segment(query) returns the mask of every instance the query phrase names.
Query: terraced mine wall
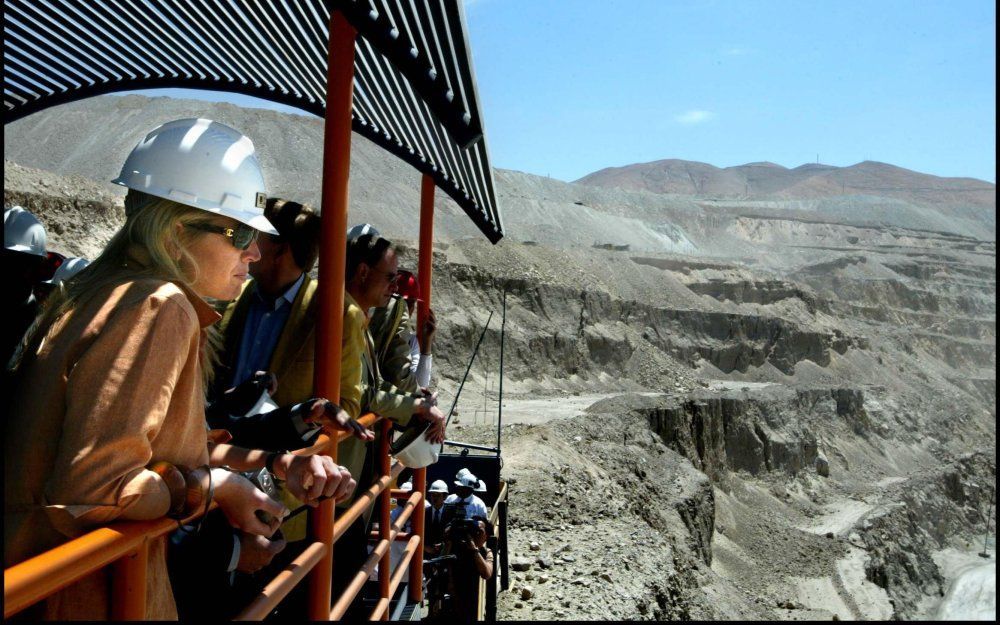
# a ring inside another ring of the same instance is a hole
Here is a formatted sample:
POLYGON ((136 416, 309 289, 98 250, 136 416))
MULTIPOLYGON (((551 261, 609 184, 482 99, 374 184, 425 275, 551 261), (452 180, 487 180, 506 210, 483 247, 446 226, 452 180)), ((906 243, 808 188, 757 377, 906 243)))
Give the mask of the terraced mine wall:
MULTIPOLYGON (((604 292, 550 285, 524 279, 500 278, 476 266, 445 263, 434 269, 445 290, 460 293, 479 305, 499 311, 499 295, 506 289, 509 308, 517 308, 518 328, 507 335, 506 351, 512 358, 504 373, 515 378, 537 376, 540 361, 546 374, 556 377, 605 371, 616 373, 644 346, 690 365, 702 358, 724 372, 742 371, 768 363, 790 375, 797 363, 807 359, 823 367, 829 363, 831 350, 842 354, 852 347, 867 348, 865 337, 848 336, 836 329, 821 332, 778 317, 707 310, 690 310, 659 307, 636 301, 617 299, 604 292)), ((448 344, 471 348, 478 336, 477 328, 459 326, 446 329, 448 344)), ((487 335, 488 344, 498 345, 499 325, 487 335)))

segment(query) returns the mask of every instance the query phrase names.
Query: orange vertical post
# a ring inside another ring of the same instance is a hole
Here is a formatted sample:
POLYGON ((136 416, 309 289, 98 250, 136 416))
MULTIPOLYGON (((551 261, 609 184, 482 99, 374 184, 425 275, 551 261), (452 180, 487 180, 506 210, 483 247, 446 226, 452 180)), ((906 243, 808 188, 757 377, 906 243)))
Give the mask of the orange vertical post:
MULTIPOLYGON (((418 279, 422 299, 418 308, 418 323, 422 323, 429 311, 431 299, 433 231, 435 184, 432 176, 422 175, 421 189, 418 271, 418 279)), ((417 550, 410 563, 408 583, 408 595, 411 602, 422 602, 422 571, 425 528, 425 516, 422 509, 414 510, 411 522, 413 534, 419 536, 417 550)), ((422 493, 426 499, 426 481, 427 469, 415 469, 413 476, 413 489, 422 493)))
POLYGON ((112 568, 111 618, 116 621, 129 620, 146 620, 146 595, 149 542, 143 541, 135 553, 124 556, 115 562, 112 568))
MULTIPOLYGON (((391 462, 389 454, 389 440, 391 436, 391 423, 386 419, 381 422, 381 435, 378 446, 379 472, 381 476, 391 475, 391 462)), ((379 499, 379 540, 386 540, 390 539, 390 513, 391 489, 387 486, 382 492, 379 499)), ((391 558, 392 545, 390 545, 379 562, 378 572, 379 594, 381 599, 390 600, 391 558)), ((381 620, 388 620, 388 610, 387 610, 381 620)))
POLYGON ((430 307, 431 297, 432 255, 435 184, 431 176, 424 174, 422 178, 421 187, 418 264, 418 279, 422 300, 419 304, 418 311, 418 320, 422 323, 430 307))
MULTIPOLYGON (((422 571, 425 525, 425 516, 422 504, 412 513, 411 520, 412 535, 420 537, 416 552, 410 562, 408 574, 408 595, 411 602, 422 602, 422 571)), ((426 467, 413 471, 413 490, 423 493, 426 500, 426 467)))
MULTIPOLYGON (((330 17, 329 32, 322 194, 322 209, 318 291, 319 311, 316 334, 314 389, 315 395, 337 401, 340 397, 340 368, 343 331, 344 281, 346 261, 346 237, 349 190, 355 43, 357 32, 340 11, 334 11, 330 17)), ((332 583, 334 502, 327 499, 309 514, 314 539, 328 545, 326 554, 309 575, 308 598, 308 617, 312 620, 329 620, 332 583)), ((332 441, 327 453, 336 461, 337 445, 332 441)))

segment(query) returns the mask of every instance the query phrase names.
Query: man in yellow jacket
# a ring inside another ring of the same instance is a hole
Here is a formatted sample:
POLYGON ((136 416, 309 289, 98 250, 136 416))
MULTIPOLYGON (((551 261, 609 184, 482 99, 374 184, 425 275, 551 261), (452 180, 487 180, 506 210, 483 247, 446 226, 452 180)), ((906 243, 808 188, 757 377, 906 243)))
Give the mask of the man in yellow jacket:
MULTIPOLYGON (((365 412, 374 412, 404 426, 414 417, 432 423, 426 435, 431 442, 443 442, 445 433, 445 417, 428 396, 403 392, 381 379, 371 334, 368 329, 370 309, 386 306, 394 290, 397 268, 397 255, 389 241, 377 235, 366 234, 348 241, 345 277, 345 310, 343 335, 340 404, 355 419, 365 412)), ((355 522, 335 545, 334 593, 345 587, 367 556, 367 514, 355 522)), ((356 493, 362 492, 373 480, 375 459, 363 441, 351 437, 338 446, 338 461, 359 478, 356 493)))
MULTIPOLYGON (((265 212, 280 233, 280 237, 260 237, 261 260, 251 266, 252 279, 239 298, 226 309, 221 325, 225 340, 217 381, 220 388, 230 388, 243 382, 259 371, 269 371, 278 379, 273 399, 280 407, 313 398, 315 328, 318 311, 317 282, 309 274, 318 256, 319 216, 310 208, 294 202, 271 199, 265 212)), ((425 398, 401 392, 381 382, 377 368, 370 356, 370 337, 366 332, 368 307, 384 305, 378 293, 391 291, 396 269, 395 252, 388 241, 380 239, 376 256, 371 254, 374 237, 367 238, 365 249, 349 245, 341 369, 341 407, 356 421, 364 412, 375 412, 405 425, 413 414, 438 423, 435 435, 443 440, 444 415, 425 398)), ((352 437, 338 446, 338 459, 359 481, 354 495, 362 493, 371 481, 370 455, 365 441, 352 437)), ((345 572, 352 568, 339 553, 352 542, 363 560, 366 537, 364 530, 367 514, 360 524, 338 542, 338 571, 345 572)), ((306 518, 301 516, 286 523, 282 529, 289 542, 305 538, 306 518)), ((311 423, 300 420, 292 425, 301 437, 303 446, 311 443, 323 422, 311 423)), ((343 502, 339 507, 345 509, 351 502, 343 502)))

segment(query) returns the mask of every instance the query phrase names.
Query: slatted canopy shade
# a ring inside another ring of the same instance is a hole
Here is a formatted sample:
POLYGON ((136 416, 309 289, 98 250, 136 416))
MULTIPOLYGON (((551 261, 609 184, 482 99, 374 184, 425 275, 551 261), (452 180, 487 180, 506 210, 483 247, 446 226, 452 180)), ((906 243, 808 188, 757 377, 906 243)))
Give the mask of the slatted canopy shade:
POLYGON ((339 9, 357 30, 352 127, 356 131, 433 178, 461 207, 494 244, 504 235, 468 46, 462 0, 192 0, 181 2, 154 2, 147 0, 4 0, 4 83, 5 123, 54 105, 110 92, 150 88, 177 87, 237 92, 284 104, 324 117, 330 11, 339 9))

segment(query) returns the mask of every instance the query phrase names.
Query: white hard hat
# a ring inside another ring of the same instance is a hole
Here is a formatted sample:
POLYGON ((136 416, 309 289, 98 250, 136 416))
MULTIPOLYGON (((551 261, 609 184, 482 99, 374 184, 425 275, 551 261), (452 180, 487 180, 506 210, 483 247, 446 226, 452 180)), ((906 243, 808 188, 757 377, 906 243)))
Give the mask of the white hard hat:
POLYGON ((380 236, 379 231, 370 224, 366 223, 358 224, 350 228, 347 233, 347 241, 350 242, 364 235, 369 234, 376 238, 380 236))
POLYGON ((229 217, 269 234, 278 235, 277 231, 263 215, 267 198, 264 177, 251 140, 233 128, 211 120, 190 118, 167 122, 149 132, 130 153, 118 177, 111 182, 131 189, 229 217))
POLYGON ((437 462, 442 445, 428 441, 424 435, 430 423, 422 422, 419 426, 406 428, 407 430, 391 444, 391 454, 405 466, 413 469, 423 468, 437 462))
POLYGON ((85 258, 74 257, 65 259, 55 271, 51 279, 43 282, 54 285, 58 285, 74 276, 91 263, 85 258))
POLYGON ((479 480, 474 492, 480 493, 484 493, 487 492, 487 488, 484 481, 483 480, 479 480))
POLYGON ((458 479, 466 475, 472 474, 468 468, 463 468, 458 471, 456 475, 456 479, 458 479))
POLYGON ((4 227, 5 249, 45 257, 46 253, 46 233, 44 227, 32 213, 20 206, 14 206, 4 210, 4 227))
POLYGON ((433 482, 428 490, 429 493, 433 492, 436 493, 449 493, 448 486, 444 480, 437 480, 433 482))
POLYGON ((413 485, 411 481, 407 481, 399 486, 400 490, 408 492, 412 492, 413 488, 413 485))
POLYGON ((475 475, 470 472, 466 472, 465 474, 459 474, 456 481, 453 483, 457 486, 463 486, 475 489, 478 485, 479 480, 475 475))

